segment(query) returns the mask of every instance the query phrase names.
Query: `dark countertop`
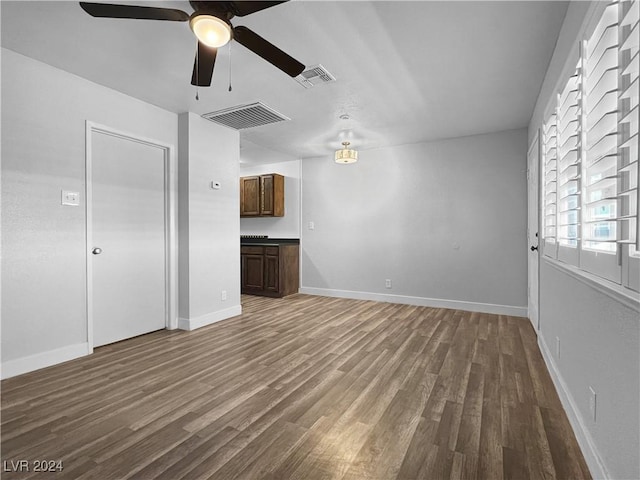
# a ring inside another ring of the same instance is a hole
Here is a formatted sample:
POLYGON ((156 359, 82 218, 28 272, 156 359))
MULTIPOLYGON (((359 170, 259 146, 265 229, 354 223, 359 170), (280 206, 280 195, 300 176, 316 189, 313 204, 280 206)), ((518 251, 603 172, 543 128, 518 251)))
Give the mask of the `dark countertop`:
POLYGON ((292 244, 295 245, 299 245, 300 240, 296 238, 243 238, 241 237, 240 241, 241 245, 250 245, 271 246, 292 244))

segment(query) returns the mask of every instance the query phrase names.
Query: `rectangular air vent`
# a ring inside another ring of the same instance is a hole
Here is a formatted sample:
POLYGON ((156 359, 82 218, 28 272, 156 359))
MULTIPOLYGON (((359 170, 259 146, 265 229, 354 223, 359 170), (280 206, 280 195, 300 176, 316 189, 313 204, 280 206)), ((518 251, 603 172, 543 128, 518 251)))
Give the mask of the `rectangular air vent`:
POLYGON ((260 102, 252 103, 252 104, 237 106, 209 113, 203 114, 202 117, 213 122, 238 130, 251 128, 277 122, 290 120, 290 119, 260 102))
POLYGON ((319 64, 315 66, 309 67, 294 79, 305 88, 310 88, 316 85, 321 84, 335 82, 336 78, 321 65, 319 64))

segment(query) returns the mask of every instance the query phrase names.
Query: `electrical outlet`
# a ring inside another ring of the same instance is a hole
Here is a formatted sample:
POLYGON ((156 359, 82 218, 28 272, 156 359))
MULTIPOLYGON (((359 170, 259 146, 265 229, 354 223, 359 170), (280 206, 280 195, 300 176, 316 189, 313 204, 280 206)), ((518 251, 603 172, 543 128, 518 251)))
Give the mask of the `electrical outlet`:
POLYGON ((591 387, 589 387, 590 394, 589 401, 589 407, 591 414, 593 422, 596 422, 596 404, 597 406, 596 400, 597 398, 595 390, 591 387))
POLYGON ((315 228, 315 223, 313 221, 309 221, 311 222, 308 222, 308 229, 310 230, 314 230, 315 228))
POLYGON ((392 287, 392 283, 391 279, 385 279, 385 286, 387 289, 391 289, 392 287))
POLYGON ((560 338, 558 337, 556 337, 556 356, 559 360, 560 356, 560 338))
POLYGON ((222 301, 226 301, 227 299, 227 292, 226 290, 222 290, 221 293, 221 299, 222 301))

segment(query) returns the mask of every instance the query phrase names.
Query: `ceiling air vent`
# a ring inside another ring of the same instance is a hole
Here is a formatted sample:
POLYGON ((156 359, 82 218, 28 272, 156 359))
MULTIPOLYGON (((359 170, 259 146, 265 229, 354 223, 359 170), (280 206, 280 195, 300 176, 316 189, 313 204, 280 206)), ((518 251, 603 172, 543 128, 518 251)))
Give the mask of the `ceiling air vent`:
POLYGON ((294 79, 305 88, 310 88, 316 85, 321 84, 335 82, 336 78, 321 65, 319 64, 308 68, 294 79))
POLYGON ((203 114, 202 117, 213 122, 238 130, 250 128, 288 120, 290 119, 260 102, 233 107, 209 113, 203 114))

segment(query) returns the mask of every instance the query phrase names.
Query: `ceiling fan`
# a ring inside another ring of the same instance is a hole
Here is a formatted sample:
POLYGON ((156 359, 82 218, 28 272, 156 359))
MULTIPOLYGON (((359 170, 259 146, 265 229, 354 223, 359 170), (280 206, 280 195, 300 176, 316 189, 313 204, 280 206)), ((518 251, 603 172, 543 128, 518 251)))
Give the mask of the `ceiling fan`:
POLYGON ((190 15, 180 10, 167 8, 85 2, 79 2, 82 9, 94 17, 140 19, 184 22, 188 21, 191 29, 198 39, 197 51, 191 81, 192 85, 204 87, 210 86, 218 48, 234 39, 253 52, 292 77, 299 75, 305 69, 304 65, 245 26, 233 27, 230 21, 234 16, 242 17, 288 1, 203 1, 191 0, 190 3, 195 11, 190 15))

